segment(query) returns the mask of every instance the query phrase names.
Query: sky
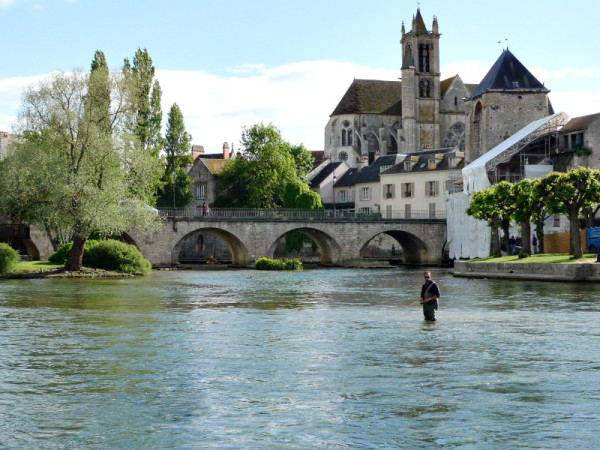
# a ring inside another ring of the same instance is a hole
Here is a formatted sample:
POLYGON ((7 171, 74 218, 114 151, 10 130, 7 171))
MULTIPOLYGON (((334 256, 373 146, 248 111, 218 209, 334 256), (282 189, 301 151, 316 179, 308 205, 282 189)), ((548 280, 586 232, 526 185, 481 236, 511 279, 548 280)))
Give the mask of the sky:
POLYGON ((572 117, 600 112, 600 2, 596 0, 575 0, 568 2, 553 0, 490 1, 486 0, 301 0, 23 0, 0 0, 0 131, 12 131, 19 110, 24 89, 47 77, 53 71, 89 70, 95 50, 103 50, 111 69, 119 70, 125 58, 131 59, 138 48, 149 50, 163 93, 162 106, 165 120, 172 103, 178 103, 194 145, 203 145, 207 153, 219 153, 225 141, 238 149, 242 130, 257 123, 273 123, 291 144, 303 143, 310 150, 324 149, 324 129, 331 114, 353 79, 397 80, 400 76, 401 55, 400 42, 402 22, 409 31, 418 6, 429 30, 435 15, 439 22, 441 79, 459 74, 465 83, 479 83, 506 46, 551 91, 550 98, 556 112, 565 112, 572 117))

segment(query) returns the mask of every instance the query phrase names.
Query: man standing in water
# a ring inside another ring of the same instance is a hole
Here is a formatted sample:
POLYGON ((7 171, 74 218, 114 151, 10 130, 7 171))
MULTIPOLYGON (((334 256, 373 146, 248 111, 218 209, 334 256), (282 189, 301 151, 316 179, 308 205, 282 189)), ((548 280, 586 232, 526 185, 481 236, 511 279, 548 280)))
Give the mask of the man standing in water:
POLYGON ((424 317, 426 321, 436 321, 436 312, 438 309, 438 300, 440 296, 440 291, 438 285, 431 278, 430 272, 425 272, 424 274, 425 282, 422 287, 421 291, 420 302, 423 306, 424 317))

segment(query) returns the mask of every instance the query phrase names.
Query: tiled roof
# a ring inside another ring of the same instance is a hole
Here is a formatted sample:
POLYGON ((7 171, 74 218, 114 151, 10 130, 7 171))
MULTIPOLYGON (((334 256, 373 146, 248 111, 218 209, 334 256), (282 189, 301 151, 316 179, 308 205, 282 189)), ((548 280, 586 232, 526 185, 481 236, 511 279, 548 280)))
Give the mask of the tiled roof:
POLYGON ((344 114, 371 114, 394 115, 401 116, 402 112, 401 102, 402 96, 402 85, 400 81, 360 80, 354 80, 331 115, 332 116, 344 114))
POLYGON ((590 124, 594 122, 596 119, 600 118, 600 113, 597 113, 589 115, 572 118, 560 131, 561 134, 584 129, 588 128, 590 124))
POLYGON ((495 63, 469 98, 473 99, 489 91, 532 91, 549 92, 549 90, 532 75, 530 71, 507 49, 505 49, 495 63))
POLYGON ((225 165, 228 160, 220 159, 213 159, 202 157, 200 158, 199 158, 212 174, 219 174, 223 169, 225 165))

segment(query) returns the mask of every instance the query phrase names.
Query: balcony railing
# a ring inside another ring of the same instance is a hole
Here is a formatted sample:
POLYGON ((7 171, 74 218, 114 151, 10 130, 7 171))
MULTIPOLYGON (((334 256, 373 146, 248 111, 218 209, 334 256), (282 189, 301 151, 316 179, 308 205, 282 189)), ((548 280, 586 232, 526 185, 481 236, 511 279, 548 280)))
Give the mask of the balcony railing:
POLYGON ((272 221, 380 221, 429 220, 446 220, 446 212, 436 212, 413 210, 409 212, 401 210, 361 213, 354 209, 334 209, 321 210, 299 209, 287 209, 281 208, 271 209, 249 208, 211 208, 208 214, 204 214, 200 208, 159 208, 160 215, 167 218, 175 218, 185 220, 249 220, 272 221))

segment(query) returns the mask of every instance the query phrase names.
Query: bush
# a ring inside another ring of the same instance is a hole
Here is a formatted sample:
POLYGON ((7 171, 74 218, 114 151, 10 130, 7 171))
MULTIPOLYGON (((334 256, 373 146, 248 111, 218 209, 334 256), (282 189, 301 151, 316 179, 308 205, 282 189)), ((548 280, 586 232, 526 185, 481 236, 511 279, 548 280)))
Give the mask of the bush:
POLYGON ((256 270, 302 270, 303 266, 300 260, 296 259, 289 259, 279 260, 264 257, 258 258, 255 263, 256 270))
POLYGON ((519 259, 522 259, 527 257, 530 255, 526 254, 523 250, 520 250, 518 256, 519 259))
POLYGON ((103 241, 99 241, 86 251, 87 255, 85 265, 90 267, 116 271, 125 273, 145 275, 151 272, 151 263, 147 260, 135 246, 114 240, 107 240, 103 241))
MULTIPOLYGON (((59 247, 47 260, 53 264, 62 265, 66 264, 67 258, 73 244, 70 242, 59 247)), ((87 240, 84 251, 83 262, 84 265, 87 265, 86 258, 86 251, 99 242, 96 240, 87 240)))
POLYGON ((19 260, 19 253, 7 244, 3 243, 0 243, 0 273, 5 273, 14 268, 17 264, 19 260))

